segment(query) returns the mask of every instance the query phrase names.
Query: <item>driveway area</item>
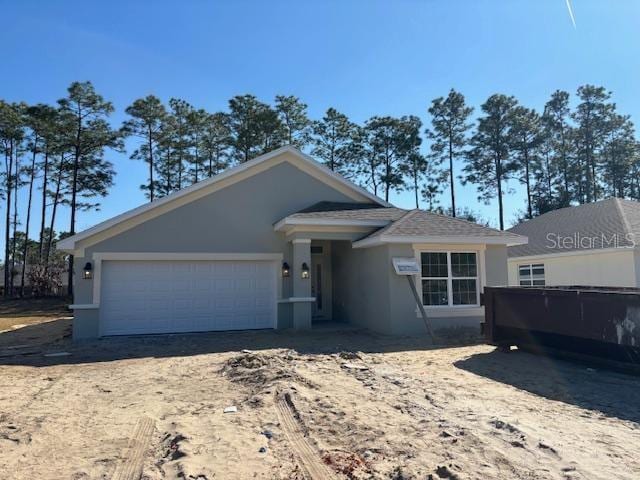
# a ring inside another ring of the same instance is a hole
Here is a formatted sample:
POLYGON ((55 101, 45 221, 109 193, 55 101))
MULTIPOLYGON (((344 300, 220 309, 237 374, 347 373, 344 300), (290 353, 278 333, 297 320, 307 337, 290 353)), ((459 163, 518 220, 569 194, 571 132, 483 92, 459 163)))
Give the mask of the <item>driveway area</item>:
MULTIPOLYGON (((52 342, 11 349, 6 335, 16 335, 16 329, 0 334, 0 408, 0 472, 13 479, 113 479, 138 470, 144 479, 372 479, 640 479, 640 400, 640 378, 544 358, 521 352, 501 353, 488 346, 428 347, 419 339, 384 337, 361 331, 322 329, 308 333, 260 332, 114 338, 74 345, 63 335, 54 335, 52 342)), ((23 336, 38 338, 43 334, 68 331, 68 319, 23 326, 23 336)))

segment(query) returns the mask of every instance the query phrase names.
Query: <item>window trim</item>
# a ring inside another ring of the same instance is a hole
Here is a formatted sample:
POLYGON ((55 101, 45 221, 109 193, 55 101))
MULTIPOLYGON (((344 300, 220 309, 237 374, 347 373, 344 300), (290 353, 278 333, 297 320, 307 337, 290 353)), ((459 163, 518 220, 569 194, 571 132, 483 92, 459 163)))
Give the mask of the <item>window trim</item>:
POLYGON ((484 250, 477 250, 465 248, 458 249, 454 248, 441 248, 426 246, 416 250, 416 258, 420 267, 422 264, 421 254, 426 253, 446 253, 447 257, 447 277, 422 277, 422 270, 418 276, 419 282, 421 299, 422 297, 422 280, 426 279, 447 280, 447 289, 448 303, 445 305, 422 305, 427 309, 441 310, 442 309, 468 309, 481 307, 480 300, 480 294, 485 284, 484 263, 484 250), (451 253, 473 253, 476 257, 476 277, 452 277, 451 253), (462 280, 467 279, 472 279, 476 280, 476 304, 463 304, 453 305, 453 290, 452 286, 454 278, 462 280))
POLYGON ((517 264, 517 279, 519 287, 542 287, 546 286, 546 270, 544 262, 538 263, 529 262, 527 263, 517 264), (533 271, 534 267, 542 267, 543 271, 543 276, 542 280, 544 285, 534 285, 534 278, 533 271), (529 272, 529 285, 522 285, 522 283, 520 271, 523 267, 527 268, 529 272))

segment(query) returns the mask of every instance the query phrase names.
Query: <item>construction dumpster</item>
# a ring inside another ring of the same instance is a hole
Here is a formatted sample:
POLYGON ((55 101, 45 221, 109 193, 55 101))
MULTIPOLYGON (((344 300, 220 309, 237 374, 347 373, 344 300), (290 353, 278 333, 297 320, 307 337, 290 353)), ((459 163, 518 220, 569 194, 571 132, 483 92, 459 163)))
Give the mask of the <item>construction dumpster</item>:
POLYGON ((536 351, 561 352, 597 358, 608 361, 629 363, 640 365, 640 289, 632 288, 569 286, 565 287, 485 287, 483 297, 485 309, 485 320, 482 326, 487 343, 501 347, 517 346, 525 350, 536 351))

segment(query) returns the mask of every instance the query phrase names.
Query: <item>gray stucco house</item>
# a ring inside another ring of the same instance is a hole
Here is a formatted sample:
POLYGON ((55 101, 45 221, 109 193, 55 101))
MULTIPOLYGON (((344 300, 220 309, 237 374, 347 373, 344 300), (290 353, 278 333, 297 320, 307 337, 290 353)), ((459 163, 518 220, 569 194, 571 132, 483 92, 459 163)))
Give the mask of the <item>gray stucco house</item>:
POLYGON ((389 334, 424 333, 424 326, 407 281, 396 274, 392 265, 393 257, 414 257, 422 267, 418 282, 427 313, 436 327, 461 324, 478 325, 481 318, 480 293, 485 285, 507 285, 507 246, 526 242, 526 237, 419 210, 405 210, 396 208, 333 172, 293 147, 283 147, 197 184, 113 218, 59 242, 58 248, 75 256, 74 339, 116 335, 277 328, 310 328, 314 322, 331 320, 345 322, 389 334))

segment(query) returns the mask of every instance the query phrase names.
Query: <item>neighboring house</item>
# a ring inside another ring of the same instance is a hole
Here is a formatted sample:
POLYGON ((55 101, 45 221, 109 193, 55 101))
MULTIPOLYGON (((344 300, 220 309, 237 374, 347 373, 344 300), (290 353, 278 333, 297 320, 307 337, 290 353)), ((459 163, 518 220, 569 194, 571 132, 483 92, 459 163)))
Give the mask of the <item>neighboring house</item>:
POLYGON ((394 257, 416 257, 422 265, 422 297, 436 326, 466 324, 479 325, 483 311, 479 301, 483 286, 507 284, 507 246, 527 241, 522 236, 427 212, 396 208, 333 172, 292 147, 283 147, 190 187, 130 211, 59 242, 58 248, 75 256, 74 338, 84 338, 111 335, 275 328, 310 328, 315 321, 329 320, 345 322, 389 334, 423 333, 425 329, 406 279, 396 275, 391 262, 394 257))
POLYGON ((509 284, 524 286, 567 286, 571 285, 592 286, 614 286, 635 287, 640 286, 640 253, 636 245, 636 239, 640 239, 640 203, 623 199, 611 198, 601 201, 552 211, 513 227, 508 231, 528 237, 528 244, 509 247, 509 284))

